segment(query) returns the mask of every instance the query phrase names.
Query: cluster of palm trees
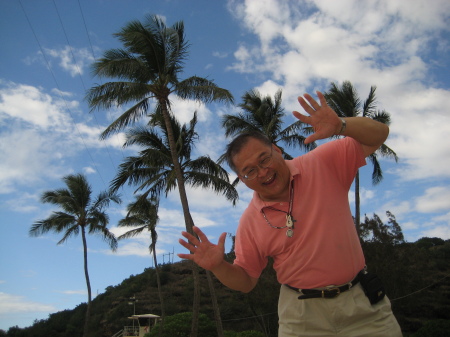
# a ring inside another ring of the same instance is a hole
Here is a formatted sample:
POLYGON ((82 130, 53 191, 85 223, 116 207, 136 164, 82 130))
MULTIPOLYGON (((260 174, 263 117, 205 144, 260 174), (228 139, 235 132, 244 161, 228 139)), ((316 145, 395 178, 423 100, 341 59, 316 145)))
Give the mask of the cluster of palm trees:
MULTIPOLYGON (((90 308, 91 296, 87 265, 87 250, 85 232, 94 233, 100 231, 113 249, 117 249, 117 239, 107 230, 108 218, 103 208, 111 201, 120 202, 117 191, 126 184, 135 187, 135 200, 128 205, 126 217, 119 222, 119 226, 132 227, 120 239, 128 238, 146 231, 150 233, 151 243, 149 247, 154 259, 160 293, 162 318, 164 318, 164 300, 161 293, 155 247, 157 238, 158 207, 161 193, 167 194, 177 188, 179 193, 187 231, 191 233, 194 225, 190 212, 185 188, 186 184, 195 187, 210 188, 223 195, 234 205, 238 199, 235 182, 230 182, 228 172, 220 165, 221 159, 215 161, 206 155, 192 160, 191 155, 194 143, 198 138, 195 128, 197 121, 196 112, 188 125, 181 125, 174 116, 169 96, 173 94, 183 99, 191 99, 205 103, 214 102, 233 103, 233 98, 228 90, 218 87, 213 81, 195 76, 183 80, 179 79, 188 50, 188 44, 185 39, 183 22, 178 22, 169 28, 159 16, 147 16, 143 22, 131 21, 115 35, 123 44, 123 48, 105 51, 102 58, 93 64, 93 74, 99 77, 117 79, 94 87, 89 90, 86 97, 91 108, 107 110, 114 106, 132 105, 107 128, 100 137, 105 138, 119 131, 127 129, 124 147, 136 145, 142 149, 137 155, 125 158, 111 184, 109 192, 102 192, 94 202, 90 202, 91 189, 83 175, 69 175, 63 179, 69 189, 44 192, 41 202, 49 202, 59 206, 65 212, 56 212, 47 219, 37 222, 30 228, 30 234, 36 236, 51 231, 64 232, 63 242, 68 238, 81 232, 83 241, 86 281, 88 289, 88 305, 84 330, 86 335, 90 308), (146 126, 135 126, 135 122, 145 118, 146 126)), ((316 144, 304 144, 305 135, 313 131, 299 121, 283 129, 282 91, 278 91, 274 97, 262 96, 256 89, 245 93, 239 106, 243 111, 237 115, 224 115, 222 122, 226 136, 232 136, 246 130, 259 130, 268 136, 274 144, 281 148, 286 159, 292 158, 280 143, 308 151, 314 148, 316 144)), ((386 123, 390 122, 388 113, 375 111, 375 88, 371 87, 371 92, 362 109, 356 92, 350 82, 344 82, 341 88, 333 83, 326 97, 330 104, 340 116, 347 117, 363 115, 386 123)), ((190 336, 197 336, 200 298, 199 273, 196 265, 192 264, 194 283, 193 318, 190 336)), ((210 273, 207 274, 219 336, 223 336, 219 310, 210 273)), ((374 183, 381 181, 382 173, 375 153, 371 159, 374 166, 374 183)), ((377 154, 398 157, 384 144, 377 154)))

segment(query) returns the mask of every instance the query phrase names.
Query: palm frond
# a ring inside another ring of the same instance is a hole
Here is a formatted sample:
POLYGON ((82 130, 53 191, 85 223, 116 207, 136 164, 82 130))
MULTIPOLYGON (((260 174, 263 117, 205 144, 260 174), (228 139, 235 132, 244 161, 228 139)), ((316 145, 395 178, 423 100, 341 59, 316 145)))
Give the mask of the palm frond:
POLYGON ((364 117, 372 117, 376 110, 376 97, 375 93, 376 89, 376 86, 371 86, 368 97, 367 98, 364 102, 363 106, 362 115, 364 117))
POLYGON ((232 94, 228 90, 218 87, 214 82, 204 78, 196 76, 192 76, 176 84, 176 93, 180 98, 185 99, 191 99, 202 102, 206 103, 215 102, 220 102, 228 104, 232 104, 234 100, 232 94))
POLYGON ((376 153, 373 153, 368 157, 370 161, 371 161, 373 166, 372 179, 372 184, 375 185, 379 184, 382 181, 383 177, 383 173, 380 165, 378 161, 376 153))

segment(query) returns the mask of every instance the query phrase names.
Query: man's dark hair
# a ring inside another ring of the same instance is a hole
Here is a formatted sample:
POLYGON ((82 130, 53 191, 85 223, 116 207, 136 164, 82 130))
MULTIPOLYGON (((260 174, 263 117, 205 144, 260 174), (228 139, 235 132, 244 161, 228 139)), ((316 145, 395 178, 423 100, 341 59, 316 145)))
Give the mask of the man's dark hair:
POLYGON ((249 132, 244 132, 240 134, 229 143, 226 149, 225 158, 229 166, 235 173, 239 173, 235 165, 232 160, 235 155, 241 151, 242 147, 246 145, 250 139, 254 139, 258 140, 262 143, 270 147, 272 144, 268 137, 262 133, 258 131, 247 131, 249 132))

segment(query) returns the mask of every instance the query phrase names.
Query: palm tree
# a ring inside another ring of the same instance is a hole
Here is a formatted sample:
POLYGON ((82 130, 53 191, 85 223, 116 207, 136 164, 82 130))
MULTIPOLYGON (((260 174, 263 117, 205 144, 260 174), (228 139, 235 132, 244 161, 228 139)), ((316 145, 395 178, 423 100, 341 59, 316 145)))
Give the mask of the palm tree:
MULTIPOLYGON (((135 193, 143 191, 142 198, 159 197, 162 191, 167 196, 169 192, 177 187, 177 180, 175 176, 175 166, 172 162, 168 139, 168 133, 165 127, 165 123, 160 113, 155 113, 146 127, 142 126, 133 128, 127 131, 124 147, 137 145, 143 148, 136 156, 127 157, 119 167, 118 173, 112 181, 110 187, 112 191, 116 191, 125 184, 137 186, 135 193)), ((182 172, 184 182, 194 187, 211 188, 217 193, 221 193, 234 205, 238 199, 238 193, 230 182, 228 172, 208 156, 202 156, 191 160, 191 154, 195 141, 198 137, 195 128, 197 121, 197 114, 195 113, 189 124, 181 126, 174 117, 170 115, 171 126, 177 146, 178 162, 182 172)))
POLYGON ((60 189, 44 192, 41 197, 42 202, 56 205, 62 209, 62 211, 53 212, 47 219, 36 221, 31 227, 29 231, 30 236, 36 237, 49 232, 64 233, 63 238, 56 244, 62 244, 69 238, 77 235, 81 232, 84 256, 84 270, 88 294, 88 299, 83 336, 87 335, 91 304, 91 286, 88 271, 87 250, 86 231, 90 234, 100 233, 102 237, 109 245, 114 252, 117 248, 117 241, 115 237, 106 227, 109 222, 109 218, 104 209, 108 207, 111 201, 117 203, 121 202, 120 196, 110 191, 101 192, 94 200, 91 200, 92 190, 85 176, 81 174, 75 175, 67 175, 63 179, 68 189, 60 189))
MULTIPOLYGON (((111 184, 112 191, 116 191, 126 183, 137 186, 136 192, 144 192, 139 198, 158 198, 163 190, 166 195, 177 186, 177 180, 175 179, 174 166, 170 156, 167 132, 164 121, 160 113, 154 113, 148 127, 137 127, 130 130, 126 133, 126 141, 124 146, 138 145, 144 148, 137 156, 127 157, 120 166, 117 174, 111 184)), ((195 127, 197 120, 197 114, 195 113, 189 125, 180 125, 172 115, 171 122, 173 133, 176 139, 178 156, 185 183, 195 187, 211 188, 217 193, 221 193, 235 205, 239 195, 234 187, 230 182, 227 171, 207 156, 202 156, 196 159, 190 159, 194 142, 197 138, 195 127)), ((212 299, 216 322, 219 336, 223 336, 223 332, 218 305, 210 272, 206 271, 208 283, 212 299)))
POLYGON ((293 123, 283 129, 283 124, 284 110, 281 105, 282 101, 282 91, 278 90, 275 94, 274 99, 268 95, 263 97, 259 91, 255 90, 251 90, 246 92, 242 97, 242 103, 238 105, 244 110, 237 115, 225 115, 222 119, 222 125, 225 129, 225 133, 227 137, 236 135, 246 131, 259 131, 265 134, 273 144, 277 145, 282 151, 285 159, 292 159, 292 156, 287 153, 279 144, 281 142, 285 143, 289 146, 298 146, 307 151, 311 150, 316 147, 316 143, 304 144, 305 137, 300 132, 308 134, 312 131, 310 127, 305 127, 303 123, 299 121, 293 123))
POLYGON ((160 337, 162 334, 164 324, 165 312, 164 300, 162 295, 162 291, 159 270, 156 254, 156 247, 157 237, 156 226, 159 219, 158 216, 159 198, 143 198, 139 195, 136 195, 136 200, 128 205, 127 210, 127 214, 125 218, 120 220, 118 224, 119 227, 134 227, 134 228, 119 236, 119 240, 136 236, 140 234, 145 230, 150 231, 151 242, 149 248, 150 254, 152 254, 154 263, 158 290, 161 306, 161 326, 159 330, 158 329, 160 337))
MULTIPOLYGON (((93 64, 94 74, 100 77, 115 78, 119 80, 92 87, 88 92, 87 99, 91 108, 101 108, 108 109, 115 105, 121 106, 130 103, 134 104, 109 126, 102 134, 103 138, 128 126, 147 114, 151 101, 154 100, 163 115, 167 131, 170 152, 182 206, 187 231, 193 233, 192 229, 194 225, 190 212, 184 184, 184 179, 177 155, 176 144, 171 125, 170 116, 172 112, 169 96, 175 94, 183 99, 192 99, 206 103, 214 101, 230 103, 234 100, 229 91, 218 87, 214 82, 204 78, 193 76, 180 81, 178 77, 183 69, 183 64, 188 54, 188 43, 185 39, 184 32, 184 24, 179 22, 168 28, 162 18, 154 15, 147 16, 144 22, 134 21, 130 22, 115 35, 124 44, 124 49, 114 49, 106 51, 103 58, 93 64)), ((193 269, 195 290, 194 297, 192 336, 196 336, 198 329, 199 295, 199 277, 197 267, 192 263, 193 269)))
MULTIPOLYGON (((367 117, 388 125, 391 123, 390 114, 384 110, 376 110, 376 86, 371 86, 368 97, 361 106, 361 101, 356 90, 349 81, 344 81, 340 87, 335 82, 331 83, 329 91, 324 94, 328 104, 340 117, 354 117, 358 116, 367 117)), ((379 149, 368 157, 373 166, 372 179, 373 186, 379 183, 383 180, 383 175, 381 167, 378 161, 378 156, 380 156, 394 159, 397 163, 398 158, 395 152, 384 143, 379 149)), ((360 229, 361 225, 360 218, 360 179, 358 170, 355 179, 355 223, 358 234, 360 234, 360 229)))

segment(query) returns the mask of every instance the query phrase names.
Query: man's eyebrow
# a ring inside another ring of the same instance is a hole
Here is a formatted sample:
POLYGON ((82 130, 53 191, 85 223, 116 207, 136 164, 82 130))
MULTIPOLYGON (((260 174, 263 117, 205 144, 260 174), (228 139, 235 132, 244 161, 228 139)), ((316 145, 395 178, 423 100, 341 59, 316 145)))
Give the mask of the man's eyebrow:
MULTIPOLYGON (((259 155, 258 160, 259 158, 258 164, 259 164, 260 161, 269 153, 271 152, 269 151, 264 151, 259 155)), ((244 172, 250 168, 254 168, 255 166, 255 165, 248 165, 246 166, 240 170, 242 171, 240 172, 244 172)), ((256 167, 257 166, 259 165, 256 165, 256 167)))

